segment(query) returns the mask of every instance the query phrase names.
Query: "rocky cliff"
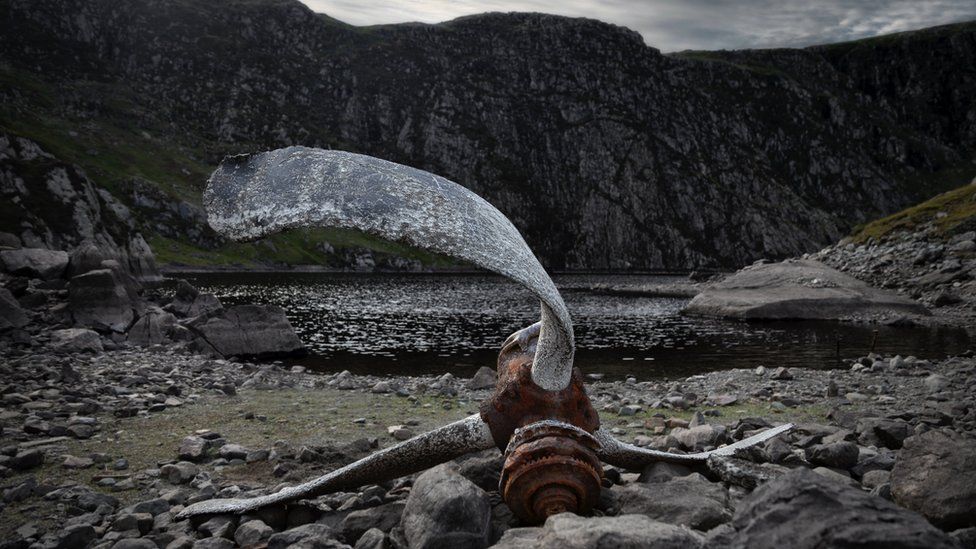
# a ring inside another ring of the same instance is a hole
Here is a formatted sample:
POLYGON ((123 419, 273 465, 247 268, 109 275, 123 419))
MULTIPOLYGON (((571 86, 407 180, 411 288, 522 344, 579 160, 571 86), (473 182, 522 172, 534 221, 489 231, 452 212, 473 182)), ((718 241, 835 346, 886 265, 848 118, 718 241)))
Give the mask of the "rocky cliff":
MULTIPOLYGON (((338 148, 374 155, 439 173, 473 189, 510 216, 548 267, 558 269, 682 269, 738 266, 758 258, 797 255, 836 240, 854 226, 969 180, 974 172, 976 24, 969 23, 851 43, 803 49, 662 54, 629 30, 595 21, 534 14, 485 14, 434 25, 411 24, 357 28, 314 13, 294 0, 234 0, 220 3, 146 0, 0 0, 1 122, 9 131, 28 136, 85 167, 101 183, 132 206, 131 188, 148 185, 169 198, 169 204, 188 204, 178 224, 161 223, 150 207, 139 217, 160 246, 220 249, 193 209, 208 170, 226 153, 294 144, 338 148)), ((305 240, 270 242, 269 256, 294 245, 296 262, 318 261, 332 253, 305 240)))

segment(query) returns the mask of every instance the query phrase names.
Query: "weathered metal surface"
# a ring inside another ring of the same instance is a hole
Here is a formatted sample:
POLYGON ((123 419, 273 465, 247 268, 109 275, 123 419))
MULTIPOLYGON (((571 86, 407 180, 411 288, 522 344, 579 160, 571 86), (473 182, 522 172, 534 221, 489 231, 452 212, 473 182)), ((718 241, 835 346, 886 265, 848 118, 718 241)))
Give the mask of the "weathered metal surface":
POLYGON ((676 463, 692 463, 705 461, 711 456, 732 456, 738 451, 761 443, 793 428, 793 423, 786 423, 726 446, 711 451, 688 454, 679 454, 638 447, 615 439, 611 434, 601 429, 597 430, 594 435, 600 443, 599 457, 609 464, 629 469, 639 470, 656 461, 664 461, 676 463))
POLYGON ((236 156, 225 159, 211 177, 203 198, 211 227, 234 240, 251 240, 291 228, 306 227, 329 227, 360 230, 375 236, 464 260, 512 279, 535 293, 541 301, 541 328, 532 376, 537 385, 548 390, 560 390, 568 385, 575 353, 571 318, 556 287, 517 230, 502 213, 474 193, 442 177, 420 170, 367 156, 345 152, 298 147, 292 147, 257 154, 236 156))
POLYGON ((433 430, 377 452, 358 461, 313 480, 266 496, 248 499, 218 499, 201 502, 191 505, 182 511, 177 518, 184 518, 203 514, 226 513, 241 513, 270 505, 310 498, 327 493, 351 489, 367 484, 382 482, 420 471, 466 454, 491 448, 494 444, 488 428, 477 414, 433 430))
POLYGON ((482 402, 480 408, 481 416, 488 425, 499 449, 505 448, 516 429, 546 419, 558 420, 581 428, 587 432, 593 432, 599 428, 599 417, 587 397, 579 370, 574 368, 569 385, 557 391, 543 389, 536 384, 531 375, 532 358, 535 338, 531 329, 509 338, 498 358, 498 378, 495 390, 491 397, 482 402))
POLYGON ((494 394, 482 404, 481 414, 444 426, 383 450, 312 481, 258 498, 212 500, 193 504, 180 513, 177 518, 216 513, 238 513, 399 477, 495 445, 507 453, 500 486, 505 500, 516 515, 530 524, 562 511, 587 514, 598 499, 602 473, 601 461, 637 470, 654 461, 699 462, 714 456, 730 456, 739 449, 758 444, 793 427, 789 423, 714 451, 686 455, 654 451, 623 443, 599 428, 599 417, 588 399, 579 371, 572 368, 574 346, 571 319, 555 286, 511 223, 488 203, 462 187, 432 174, 366 156, 342 152, 295 147, 225 160, 211 178, 204 198, 212 227, 238 241, 257 238, 288 228, 312 226, 350 228, 468 261, 511 278, 533 291, 541 300, 541 321, 508 337, 498 358, 498 380, 494 394))
POLYGON ((514 514, 527 524, 540 524, 552 515, 564 512, 587 514, 599 499, 602 477, 602 467, 596 453, 599 444, 592 435, 573 425, 547 419, 516 430, 506 451, 506 458, 500 481, 500 489, 504 500, 514 514))

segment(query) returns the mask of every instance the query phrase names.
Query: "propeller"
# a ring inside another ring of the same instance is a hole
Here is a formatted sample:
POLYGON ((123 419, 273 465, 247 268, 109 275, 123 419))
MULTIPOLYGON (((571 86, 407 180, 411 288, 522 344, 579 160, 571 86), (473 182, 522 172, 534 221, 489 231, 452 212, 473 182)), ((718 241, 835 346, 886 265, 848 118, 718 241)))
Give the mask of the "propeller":
POLYGON ((482 404, 481 413, 409 439, 311 481, 264 496, 248 499, 218 499, 194 503, 177 515, 181 518, 214 513, 238 513, 397 478, 470 453, 497 446, 506 454, 500 489, 507 504, 526 523, 540 523, 550 515, 565 511, 586 513, 597 500, 602 476, 600 461, 636 470, 656 461, 693 462, 731 454, 791 429, 788 423, 714 451, 687 455, 650 450, 621 442, 599 427, 599 418, 586 395, 579 372, 573 368, 575 348, 571 317, 555 285, 512 223, 488 202, 458 184, 428 172, 360 154, 303 147, 290 147, 273 151, 225 158, 211 177, 203 197, 211 227, 238 242, 252 240, 292 228, 311 227, 352 229, 468 262, 511 279, 531 291, 540 301, 540 321, 508 337, 499 356, 499 379, 493 396, 482 404))

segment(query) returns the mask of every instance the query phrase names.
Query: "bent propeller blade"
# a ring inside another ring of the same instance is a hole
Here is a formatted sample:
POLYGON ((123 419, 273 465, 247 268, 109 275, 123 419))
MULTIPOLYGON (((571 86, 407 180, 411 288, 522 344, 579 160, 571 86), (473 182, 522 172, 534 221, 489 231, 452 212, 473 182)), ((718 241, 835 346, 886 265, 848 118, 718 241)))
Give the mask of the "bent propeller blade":
POLYGON ((462 186, 428 172, 368 156, 346 152, 299 147, 291 147, 267 152, 226 158, 211 177, 203 197, 210 225, 218 232, 234 240, 252 240, 292 228, 311 227, 354 229, 389 240, 457 258, 510 278, 533 292, 541 301, 541 331, 532 370, 533 382, 547 390, 560 390, 569 385, 575 349, 571 319, 557 288, 511 222, 488 202, 462 186))
POLYGON ((477 414, 417 436, 368 456, 313 480, 269 495, 245 499, 218 499, 202 501, 189 506, 177 515, 178 519, 207 514, 226 513, 242 513, 270 505, 312 498, 328 493, 356 488, 367 484, 383 482, 420 471, 469 453, 494 447, 494 441, 487 426, 477 414))

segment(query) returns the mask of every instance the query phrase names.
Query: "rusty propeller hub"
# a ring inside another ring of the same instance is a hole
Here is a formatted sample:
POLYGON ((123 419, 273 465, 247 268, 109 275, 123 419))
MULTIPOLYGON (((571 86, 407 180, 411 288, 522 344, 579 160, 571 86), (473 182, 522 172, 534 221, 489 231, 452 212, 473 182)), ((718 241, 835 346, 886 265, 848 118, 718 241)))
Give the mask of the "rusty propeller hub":
POLYGON ((508 345, 500 352, 498 368, 499 376, 494 394, 481 405, 481 417, 489 427, 497 446, 505 452, 505 461, 500 484, 503 499, 516 516, 527 524, 540 524, 549 516, 566 511, 583 514, 591 510, 599 498, 603 468, 597 455, 600 444, 591 434, 599 428, 599 419, 586 394, 579 371, 574 369, 569 386, 559 391, 546 391, 534 383, 530 374, 534 348, 521 349, 514 345, 508 345))
POLYGON ((549 516, 567 511, 580 514, 589 513, 599 498, 602 476, 602 467, 596 454, 599 444, 593 436, 579 428, 559 421, 543 420, 517 430, 508 446, 500 483, 503 498, 517 517, 527 524, 543 523, 549 516))

